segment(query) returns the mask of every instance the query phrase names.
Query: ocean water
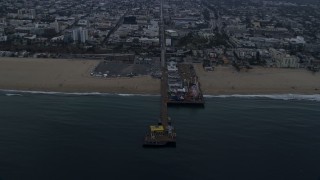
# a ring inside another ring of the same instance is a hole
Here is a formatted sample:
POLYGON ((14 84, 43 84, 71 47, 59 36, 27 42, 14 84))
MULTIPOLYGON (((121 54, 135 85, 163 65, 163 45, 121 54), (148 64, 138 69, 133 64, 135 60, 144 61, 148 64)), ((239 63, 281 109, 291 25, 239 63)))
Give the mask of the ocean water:
POLYGON ((0 180, 22 180, 103 179, 141 179, 226 180, 320 180, 320 99, 318 95, 310 96, 293 95, 243 96, 239 95, 229 96, 206 96, 206 108, 200 109, 175 107, 168 110, 177 130, 177 147, 160 149, 142 149, 142 141, 148 125, 157 123, 160 103, 159 96, 148 96, 114 95, 94 93, 90 94, 68 94, 52 93, 46 94, 19 92, 12 91, 7 92, 1 91, 0 96, 0 180))

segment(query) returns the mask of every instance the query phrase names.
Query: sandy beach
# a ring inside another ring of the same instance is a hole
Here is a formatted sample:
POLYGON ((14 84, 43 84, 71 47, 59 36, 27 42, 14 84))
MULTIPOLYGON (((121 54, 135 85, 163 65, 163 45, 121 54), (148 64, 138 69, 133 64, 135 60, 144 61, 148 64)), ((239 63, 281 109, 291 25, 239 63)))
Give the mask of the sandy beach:
POLYGON ((313 73, 304 69, 287 69, 271 68, 255 67, 247 71, 243 70, 238 73, 232 66, 224 67, 220 66, 215 68, 215 70, 208 72, 204 71, 201 65, 197 64, 195 68, 200 80, 202 90, 204 94, 218 95, 221 94, 285 94, 289 93, 294 94, 320 94, 320 73, 313 73))
POLYGON ((90 74, 91 70, 100 62, 96 60, 76 60, 54 59, 38 59, 28 58, 24 59, 16 58, 0 58, 0 89, 36 91, 74 92, 93 92, 116 93, 156 94, 159 94, 160 81, 147 76, 131 78, 103 78, 91 77, 90 74))
MULTIPOLYGON (((99 78, 90 76, 90 71, 100 62, 96 60, 76 60, 54 59, 36 59, 30 58, 26 59, 16 58, 0 58, 0 89, 15 90, 40 91, 73 92, 92 92, 115 93, 148 94, 159 94, 160 81, 147 76, 128 78, 99 78)), ((200 80, 202 90, 204 94, 218 95, 223 94, 284 94, 288 93, 297 94, 318 94, 320 91, 320 73, 313 73, 304 69, 284 69, 256 67, 248 71, 243 71, 237 72, 232 66, 224 67, 217 67, 215 71, 209 72, 204 71, 201 64, 195 64, 195 68, 200 80)))

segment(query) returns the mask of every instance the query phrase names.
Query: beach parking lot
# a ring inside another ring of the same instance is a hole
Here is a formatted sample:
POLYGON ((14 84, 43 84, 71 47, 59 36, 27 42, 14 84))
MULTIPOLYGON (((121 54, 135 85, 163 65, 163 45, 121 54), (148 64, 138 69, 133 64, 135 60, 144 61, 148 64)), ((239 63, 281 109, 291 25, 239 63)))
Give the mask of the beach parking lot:
POLYGON ((140 62, 131 63, 111 62, 106 61, 102 61, 95 67, 91 73, 92 76, 109 78, 120 77, 128 77, 143 76, 155 74, 160 72, 160 63, 159 58, 155 58, 151 59, 150 57, 150 62, 144 62, 138 63, 140 62))

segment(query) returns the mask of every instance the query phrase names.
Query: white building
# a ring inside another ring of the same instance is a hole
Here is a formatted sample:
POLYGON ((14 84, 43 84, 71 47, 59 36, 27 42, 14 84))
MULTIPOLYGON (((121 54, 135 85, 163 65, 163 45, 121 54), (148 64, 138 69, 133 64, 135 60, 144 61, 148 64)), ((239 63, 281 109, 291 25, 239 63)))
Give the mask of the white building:
POLYGON ((169 72, 174 72, 178 71, 177 64, 176 62, 172 61, 170 61, 167 66, 167 68, 169 72))
POLYGON ((77 41, 79 40, 78 35, 78 29, 74 29, 72 32, 72 40, 76 42, 77 41))
POLYGON ((89 21, 87 20, 79 20, 78 23, 79 26, 82 26, 89 27, 89 21))
POLYGON ((24 9, 19 9, 17 13, 17 16, 21 18, 35 19, 36 17, 36 10, 34 9, 26 9, 22 8, 24 9))
POLYGON ((62 41, 63 41, 64 37, 64 35, 60 35, 62 36, 53 37, 51 40, 51 42, 62 41))
POLYGON ((0 36, 0 42, 4 42, 7 41, 7 36, 0 36))
POLYGON ((306 44, 306 43, 303 37, 301 36, 297 36, 296 38, 292 38, 286 39, 284 40, 288 42, 292 45, 295 45, 298 46, 296 45, 300 46, 298 45, 303 46, 306 44))
POLYGON ((171 37, 178 37, 179 36, 177 32, 173 30, 165 30, 166 35, 170 36, 171 37))
POLYGON ((139 38, 139 42, 141 42, 141 44, 146 45, 159 45, 159 38, 146 38, 142 37, 144 38, 139 38))
POLYGON ((172 41, 171 38, 166 38, 166 46, 171 46, 172 45, 172 41))
POLYGON ((278 50, 271 48, 269 51, 272 57, 272 58, 275 62, 277 67, 282 68, 299 68, 299 60, 301 60, 297 57, 296 56, 287 54, 286 52, 282 50, 278 50))
POLYGON ((85 43, 89 38, 88 34, 88 30, 83 28, 77 28, 79 29, 74 29, 72 32, 72 38, 74 42, 78 42, 80 41, 81 43, 85 43))
POLYGON ((87 29, 84 29, 80 30, 80 40, 83 44, 84 43, 88 40, 88 30, 87 29))
POLYGON ((3 27, 7 26, 6 18, 0 18, 0 26, 4 26, 3 27))
POLYGON ((54 26, 56 33, 60 32, 60 26, 58 21, 56 20, 55 19, 54 26))

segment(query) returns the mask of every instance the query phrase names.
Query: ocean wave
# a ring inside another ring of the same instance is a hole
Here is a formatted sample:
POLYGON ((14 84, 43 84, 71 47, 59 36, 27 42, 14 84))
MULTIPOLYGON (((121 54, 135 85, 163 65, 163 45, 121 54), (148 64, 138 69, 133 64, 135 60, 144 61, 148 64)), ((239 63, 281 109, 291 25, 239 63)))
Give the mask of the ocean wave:
MULTIPOLYGON (((145 94, 135 94, 115 93, 111 93, 89 92, 65 92, 43 91, 38 91, 16 90, 6 90, 0 89, 0 93, 2 92, 6 96, 23 96, 23 94, 36 94, 51 95, 80 96, 116 96, 129 97, 133 96, 150 97, 158 97, 161 95, 145 94)), ((204 95, 205 98, 265 98, 283 100, 300 100, 319 101, 320 103, 320 94, 307 95, 299 94, 270 94, 252 95, 248 95, 235 94, 231 95, 204 95)))
POLYGON ((113 95, 125 96, 123 97, 134 96, 156 96, 157 97, 161 95, 146 94, 115 94, 113 95))
POLYGON ((320 101, 320 94, 307 95, 299 94, 273 94, 267 95, 269 94, 261 95, 245 95, 235 94, 233 95, 204 95, 205 98, 228 98, 232 97, 239 98, 265 98, 283 100, 303 100, 316 101, 320 101))
POLYGON ((69 92, 62 92, 46 91, 35 91, 19 90, 0 90, 0 92, 6 93, 6 95, 11 95, 9 94, 13 95, 18 93, 33 94, 39 94, 56 95, 80 95, 78 96, 83 95, 109 95, 109 93, 90 92, 86 93, 73 92, 67 93, 69 92))
POLYGON ((123 96, 158 96, 160 95, 144 94, 131 94, 113 93, 109 93, 91 92, 63 92, 45 91, 36 91, 18 90, 4 90, 0 89, 0 93, 1 92, 5 93, 6 96, 14 96, 14 95, 18 96, 18 95, 22 96, 21 92, 22 93, 29 94, 35 94, 54 95, 58 95, 83 96, 108 96, 112 95, 123 96))
POLYGON ((12 94, 14 93, 10 94, 12 93, 8 93, 4 95, 9 96, 22 96, 22 94, 12 94))

